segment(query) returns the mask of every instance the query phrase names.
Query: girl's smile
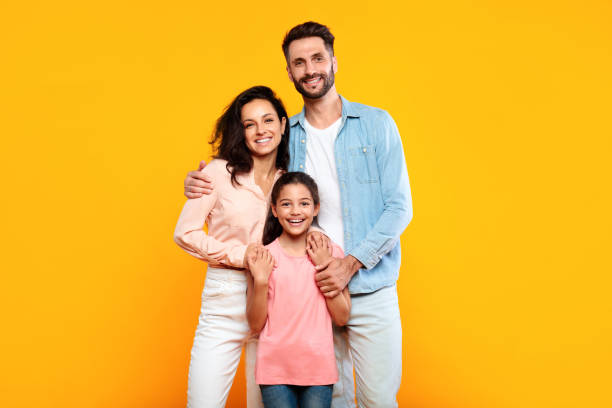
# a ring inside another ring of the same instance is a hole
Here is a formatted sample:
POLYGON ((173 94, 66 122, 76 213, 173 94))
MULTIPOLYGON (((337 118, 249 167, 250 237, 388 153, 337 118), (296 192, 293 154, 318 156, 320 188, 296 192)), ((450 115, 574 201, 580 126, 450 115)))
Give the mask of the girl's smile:
POLYGON ((288 184, 282 188, 276 201, 272 206, 272 212, 277 218, 285 233, 292 238, 297 238, 305 235, 308 231, 313 219, 318 213, 319 209, 319 205, 315 205, 312 195, 307 187, 302 184, 288 184))

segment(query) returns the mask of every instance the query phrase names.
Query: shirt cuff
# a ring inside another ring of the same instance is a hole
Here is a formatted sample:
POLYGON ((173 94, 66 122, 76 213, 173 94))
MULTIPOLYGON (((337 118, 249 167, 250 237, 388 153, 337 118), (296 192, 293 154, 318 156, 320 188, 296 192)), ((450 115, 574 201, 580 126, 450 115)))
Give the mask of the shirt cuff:
POLYGON ((247 246, 241 245, 232 249, 231 252, 229 259, 230 265, 239 268, 245 268, 244 261, 244 257, 246 252, 247 246))
POLYGON ((361 262, 364 265, 365 269, 370 269, 374 267, 380 261, 380 257, 377 256, 375 251, 362 244, 357 247, 352 249, 348 254, 351 255, 361 262))

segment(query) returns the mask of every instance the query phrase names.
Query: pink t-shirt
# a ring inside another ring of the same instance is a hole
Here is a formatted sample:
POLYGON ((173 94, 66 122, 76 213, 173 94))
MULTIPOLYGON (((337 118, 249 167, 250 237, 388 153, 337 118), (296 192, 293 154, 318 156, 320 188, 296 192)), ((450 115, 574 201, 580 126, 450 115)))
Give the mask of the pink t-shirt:
MULTIPOLYGON (((338 378, 333 342, 332 323, 325 299, 315 282, 315 268, 308 256, 291 256, 284 251, 277 239, 266 246, 276 260, 277 264, 269 279, 267 321, 259 337, 255 373, 256 383, 267 385, 280 384, 303 385, 324 385, 336 383, 338 378)), ((332 256, 343 257, 343 251, 334 243, 332 256)))

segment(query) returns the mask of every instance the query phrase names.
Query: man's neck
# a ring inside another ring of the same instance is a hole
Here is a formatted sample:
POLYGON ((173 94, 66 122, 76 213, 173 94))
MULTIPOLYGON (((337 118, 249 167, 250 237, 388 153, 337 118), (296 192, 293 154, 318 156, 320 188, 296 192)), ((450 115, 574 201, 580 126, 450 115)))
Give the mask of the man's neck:
POLYGON ((330 126, 340 118, 342 114, 342 103, 334 85, 325 95, 320 98, 314 99, 304 98, 305 116, 310 125, 318 129, 325 129, 330 126))

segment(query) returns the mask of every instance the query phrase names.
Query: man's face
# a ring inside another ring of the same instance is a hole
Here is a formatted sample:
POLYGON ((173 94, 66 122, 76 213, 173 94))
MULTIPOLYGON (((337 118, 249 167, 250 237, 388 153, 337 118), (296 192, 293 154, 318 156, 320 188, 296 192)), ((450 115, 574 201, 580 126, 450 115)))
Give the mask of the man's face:
POLYGON ((326 94, 334 85, 334 75, 337 70, 337 63, 335 57, 332 57, 327 49, 323 40, 319 37, 308 37, 302 39, 296 40, 290 43, 288 51, 288 63, 287 70, 289 75, 289 79, 293 81, 296 90, 306 98, 315 99, 320 98, 326 94))

